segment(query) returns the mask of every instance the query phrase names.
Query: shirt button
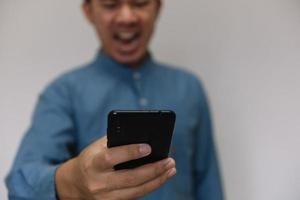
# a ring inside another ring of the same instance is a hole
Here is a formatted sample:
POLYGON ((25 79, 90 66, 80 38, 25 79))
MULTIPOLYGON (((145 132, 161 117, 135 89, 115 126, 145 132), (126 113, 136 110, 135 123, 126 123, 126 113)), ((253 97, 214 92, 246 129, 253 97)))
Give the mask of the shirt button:
POLYGON ((139 72, 135 72, 133 75, 133 77, 136 81, 137 80, 141 79, 141 74, 139 72))
POLYGON ((148 104, 148 100, 145 98, 141 98, 139 101, 140 105, 143 106, 147 106, 148 104))

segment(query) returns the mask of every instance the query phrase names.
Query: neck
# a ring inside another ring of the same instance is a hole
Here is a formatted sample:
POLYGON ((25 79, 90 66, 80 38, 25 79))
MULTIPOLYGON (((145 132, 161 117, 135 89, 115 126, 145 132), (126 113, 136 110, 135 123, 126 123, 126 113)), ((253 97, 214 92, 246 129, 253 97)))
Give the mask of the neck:
POLYGON ((130 68, 134 69, 138 69, 141 65, 142 66, 146 59, 147 60, 149 57, 150 55, 147 51, 137 62, 125 64, 127 66, 130 68))
POLYGON ((133 69, 137 69, 142 66, 142 65, 145 61, 146 60, 150 57, 150 53, 148 51, 146 52, 145 53, 142 57, 135 62, 129 63, 125 63, 119 62, 112 57, 109 53, 102 49, 100 51, 104 53, 108 56, 110 57, 117 62, 129 68, 133 69))

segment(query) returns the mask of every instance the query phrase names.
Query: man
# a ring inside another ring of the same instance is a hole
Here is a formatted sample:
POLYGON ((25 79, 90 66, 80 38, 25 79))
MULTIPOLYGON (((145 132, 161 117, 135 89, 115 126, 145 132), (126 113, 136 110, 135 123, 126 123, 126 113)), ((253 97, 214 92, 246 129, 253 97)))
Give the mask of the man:
POLYGON ((64 74, 47 87, 40 97, 34 115, 32 125, 23 140, 12 169, 6 180, 10 199, 129 199, 143 198, 147 199, 222 200, 222 193, 214 149, 208 107, 204 92, 197 79, 191 74, 160 64, 153 60, 148 50, 148 46, 161 6, 161 0, 91 0, 83 2, 83 10, 87 18, 95 29, 101 42, 102 47, 95 60, 88 65, 64 74), (145 156, 152 152, 148 144, 137 144, 107 149, 105 136, 107 114, 114 109, 171 109, 177 113, 177 120, 174 134, 171 158, 129 170, 113 171, 113 165, 145 156))

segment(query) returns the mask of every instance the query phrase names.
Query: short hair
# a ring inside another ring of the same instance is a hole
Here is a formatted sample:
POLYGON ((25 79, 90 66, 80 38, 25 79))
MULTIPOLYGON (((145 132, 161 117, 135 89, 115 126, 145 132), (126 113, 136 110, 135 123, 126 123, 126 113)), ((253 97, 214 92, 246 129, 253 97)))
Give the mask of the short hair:
POLYGON ((84 3, 90 3, 92 1, 90 0, 84 0, 84 3))

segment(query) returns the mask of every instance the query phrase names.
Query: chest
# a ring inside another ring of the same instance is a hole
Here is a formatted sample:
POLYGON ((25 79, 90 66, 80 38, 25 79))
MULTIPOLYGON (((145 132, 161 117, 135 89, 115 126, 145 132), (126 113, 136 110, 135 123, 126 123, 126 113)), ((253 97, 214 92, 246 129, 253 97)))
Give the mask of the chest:
POLYGON ((175 111, 176 115, 176 120, 170 152, 170 156, 176 160, 178 173, 177 174, 173 181, 174 187, 185 191, 185 193, 191 189, 191 180, 192 175, 195 131, 197 124, 197 119, 194 102, 187 98, 186 90, 181 90, 176 87, 172 87, 166 84, 156 84, 143 85, 140 91, 131 84, 122 84, 118 82, 116 83, 102 84, 101 86, 84 90, 76 99, 76 108, 75 117, 77 126, 78 148, 79 152, 91 143, 100 138, 106 135, 108 113, 112 110, 127 110, 134 109, 157 110, 166 109, 175 111))

